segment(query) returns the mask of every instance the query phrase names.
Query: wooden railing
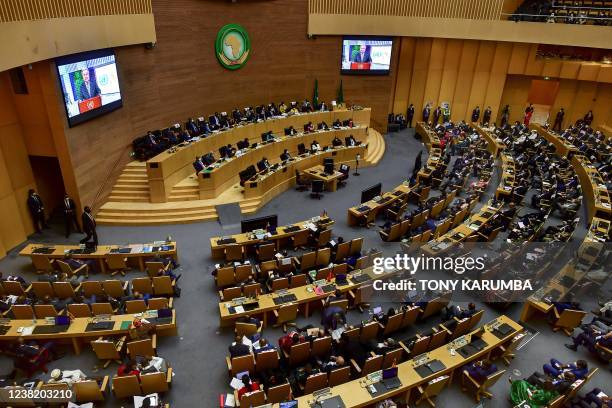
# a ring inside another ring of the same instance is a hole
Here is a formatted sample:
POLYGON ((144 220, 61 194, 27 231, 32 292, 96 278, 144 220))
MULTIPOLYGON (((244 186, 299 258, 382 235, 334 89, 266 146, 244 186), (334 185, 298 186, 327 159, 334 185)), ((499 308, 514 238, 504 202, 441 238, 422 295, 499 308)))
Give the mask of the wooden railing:
POLYGON ((448 18, 484 20, 499 20, 501 16, 504 0, 309 0, 309 14, 336 14, 417 17, 448 18))
POLYGON ((152 0, 0 0, 0 22, 7 22, 48 19, 91 16, 110 15, 143 14, 152 14, 152 0))

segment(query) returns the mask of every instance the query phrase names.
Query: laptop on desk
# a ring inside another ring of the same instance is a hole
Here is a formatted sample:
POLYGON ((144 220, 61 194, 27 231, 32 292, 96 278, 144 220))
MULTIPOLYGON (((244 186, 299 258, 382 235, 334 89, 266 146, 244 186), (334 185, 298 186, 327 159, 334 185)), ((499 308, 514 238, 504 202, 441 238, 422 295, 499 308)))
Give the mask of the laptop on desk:
POLYGON ((400 387, 402 384, 398 376, 398 367, 391 367, 383 370, 382 377, 382 382, 388 390, 394 389, 400 387))

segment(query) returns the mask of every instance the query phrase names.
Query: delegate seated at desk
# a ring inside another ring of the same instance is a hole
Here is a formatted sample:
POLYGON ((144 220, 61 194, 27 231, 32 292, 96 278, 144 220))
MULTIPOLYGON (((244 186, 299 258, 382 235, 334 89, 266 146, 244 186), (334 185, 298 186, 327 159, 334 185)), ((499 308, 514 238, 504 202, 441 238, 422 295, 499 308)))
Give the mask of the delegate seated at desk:
POLYGON ((289 153, 288 149, 284 149, 283 153, 280 156, 281 161, 285 162, 286 161, 290 160, 292 158, 290 153, 289 153))
POLYGON ((222 146, 219 148, 220 158, 230 158, 234 156, 236 152, 236 149, 230 144, 226 145, 228 146, 222 146))
POLYGON ((343 145, 342 141, 337 136, 333 138, 332 145, 335 147, 339 147, 343 145))
POLYGON ((346 146, 349 147, 357 146, 358 144, 358 143, 352 134, 345 138, 345 140, 346 146))
POLYGON ((273 131, 267 131, 269 132, 262 133, 261 138, 262 138, 262 142, 267 142, 272 141, 274 140, 274 136, 272 132, 273 131))
POLYGON ((287 128, 286 127, 284 132, 286 136, 293 136, 297 134, 297 132, 295 128, 291 125, 291 126, 287 128))
POLYGON ((246 136, 245 139, 241 141, 238 141, 237 144, 238 149, 240 149, 240 150, 248 148, 250 145, 249 140, 246 136))
POLYGON ((305 124, 303 128, 305 133, 315 132, 314 131, 314 125, 310 121, 306 124, 305 124))
POLYGON ((329 130, 329 127, 325 121, 318 123, 317 128, 319 130, 329 130))
POLYGON ((319 143, 315 140, 312 141, 310 149, 312 153, 315 153, 321 150, 321 147, 319 143))
POLYGON ((266 157, 264 157, 257 163, 257 167, 260 172, 264 171, 268 169, 269 169, 270 165, 266 157))
POLYGON ((202 162, 203 162, 205 166, 209 166, 213 164, 216 160, 213 153, 211 152, 208 153, 202 156, 202 162))

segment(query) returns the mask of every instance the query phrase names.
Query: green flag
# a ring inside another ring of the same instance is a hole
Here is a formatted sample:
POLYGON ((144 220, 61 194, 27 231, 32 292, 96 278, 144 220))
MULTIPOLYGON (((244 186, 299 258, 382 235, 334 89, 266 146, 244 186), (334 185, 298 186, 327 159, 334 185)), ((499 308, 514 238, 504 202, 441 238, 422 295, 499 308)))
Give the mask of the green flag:
POLYGON ((313 108, 314 110, 318 110, 319 103, 318 92, 318 81, 319 80, 315 79, 313 95, 312 102, 313 108))
POLYGON ((341 79, 337 94, 337 104, 341 104, 344 103, 343 88, 343 84, 341 79))

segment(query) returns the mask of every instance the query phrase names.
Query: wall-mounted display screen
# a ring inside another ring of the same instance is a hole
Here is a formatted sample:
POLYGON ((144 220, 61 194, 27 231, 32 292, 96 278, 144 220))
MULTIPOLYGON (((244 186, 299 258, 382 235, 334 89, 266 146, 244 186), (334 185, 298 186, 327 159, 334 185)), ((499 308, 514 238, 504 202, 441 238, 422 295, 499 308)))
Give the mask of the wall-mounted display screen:
POLYGON ((390 69, 391 57, 393 45, 393 39, 386 37, 343 37, 341 73, 346 74, 373 74, 384 75, 389 73, 390 69))
POLYGON ((122 106, 122 101, 114 51, 106 49, 71 55, 56 59, 56 65, 64 100, 69 126, 73 126, 118 108, 122 106))

